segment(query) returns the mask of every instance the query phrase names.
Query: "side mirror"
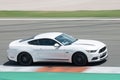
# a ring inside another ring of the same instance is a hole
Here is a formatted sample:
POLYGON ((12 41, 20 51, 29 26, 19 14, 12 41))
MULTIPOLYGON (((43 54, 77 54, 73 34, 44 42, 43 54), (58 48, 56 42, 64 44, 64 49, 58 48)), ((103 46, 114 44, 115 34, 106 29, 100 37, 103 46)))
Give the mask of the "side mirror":
POLYGON ((59 48, 60 46, 57 42, 56 44, 55 42, 54 47, 59 48))

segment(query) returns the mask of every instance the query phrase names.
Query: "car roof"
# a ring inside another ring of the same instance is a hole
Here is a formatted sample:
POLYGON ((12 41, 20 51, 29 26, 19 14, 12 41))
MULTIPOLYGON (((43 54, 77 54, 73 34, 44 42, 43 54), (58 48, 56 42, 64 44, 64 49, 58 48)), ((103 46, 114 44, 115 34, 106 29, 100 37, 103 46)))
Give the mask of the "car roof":
POLYGON ((44 33, 36 35, 34 38, 35 39, 47 38, 54 39, 58 36, 64 33, 58 32, 47 32, 49 33, 44 33))

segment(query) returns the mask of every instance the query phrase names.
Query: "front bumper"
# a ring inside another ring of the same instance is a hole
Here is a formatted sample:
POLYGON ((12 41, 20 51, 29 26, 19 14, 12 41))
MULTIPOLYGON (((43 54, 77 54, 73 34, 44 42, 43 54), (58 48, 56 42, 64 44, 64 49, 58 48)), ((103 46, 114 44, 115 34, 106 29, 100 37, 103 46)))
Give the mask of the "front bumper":
POLYGON ((92 54, 92 52, 90 55, 88 59, 88 62, 97 62, 105 60, 108 56, 108 53, 107 48, 106 50, 100 53, 99 52, 98 50, 97 52, 92 54))

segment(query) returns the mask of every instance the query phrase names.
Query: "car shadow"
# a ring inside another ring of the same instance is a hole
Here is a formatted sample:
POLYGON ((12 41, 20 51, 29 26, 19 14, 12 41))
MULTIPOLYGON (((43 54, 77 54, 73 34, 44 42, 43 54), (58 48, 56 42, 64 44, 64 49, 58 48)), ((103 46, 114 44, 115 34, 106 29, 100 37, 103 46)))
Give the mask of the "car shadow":
MULTIPOLYGON (((31 66, 35 67, 33 66, 37 67, 35 66, 45 66, 48 67, 46 66, 53 67, 69 67, 67 66, 71 67, 69 66, 73 67, 77 67, 77 66, 73 64, 71 63, 55 62, 35 62, 37 63, 33 63, 31 66)), ((102 60, 104 61, 96 62, 88 63, 87 65, 83 66, 78 66, 79 67, 83 67, 94 66, 98 66, 106 62, 108 60, 102 60)), ((17 66, 15 67, 20 66, 22 66, 17 63, 13 61, 8 61, 2 65, 7 66, 17 66)))

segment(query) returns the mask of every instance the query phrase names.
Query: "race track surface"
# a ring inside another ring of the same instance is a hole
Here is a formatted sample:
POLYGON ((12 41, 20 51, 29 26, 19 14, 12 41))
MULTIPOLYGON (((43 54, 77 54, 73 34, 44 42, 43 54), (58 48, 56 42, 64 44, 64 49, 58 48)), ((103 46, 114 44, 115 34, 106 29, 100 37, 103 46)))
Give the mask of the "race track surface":
MULTIPOLYGON (((66 33, 76 37, 76 38, 87 39, 92 39, 101 41, 107 44, 109 56, 107 61, 100 63, 95 63, 89 66, 104 66, 106 67, 111 66, 120 67, 120 60, 119 62, 120 56, 120 20, 0 20, 0 65, 4 64, 5 65, 16 65, 16 63, 14 63, 8 62, 7 57, 7 53, 6 51, 8 48, 9 43, 14 40, 23 38, 27 38, 35 35, 41 33, 46 32, 50 32, 57 31, 66 33)), ((43 66, 51 65, 69 66, 72 64, 60 63, 61 64, 55 63, 45 63, 39 64, 41 63, 36 63, 35 66, 40 66, 45 65, 43 66)))

